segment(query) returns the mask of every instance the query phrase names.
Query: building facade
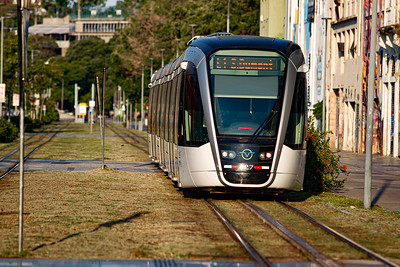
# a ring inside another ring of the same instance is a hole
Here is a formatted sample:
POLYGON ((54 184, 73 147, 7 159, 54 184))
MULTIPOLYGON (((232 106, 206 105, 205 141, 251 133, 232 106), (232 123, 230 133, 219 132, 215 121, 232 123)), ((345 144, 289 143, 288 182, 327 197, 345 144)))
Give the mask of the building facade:
POLYGON ((363 52, 363 30, 362 12, 363 0, 338 0, 329 2, 328 39, 327 56, 326 97, 325 99, 327 112, 326 115, 326 130, 330 131, 330 147, 340 150, 356 152, 360 151, 360 145, 362 142, 362 94, 364 61, 363 52))
MULTIPOLYGON (((308 77, 308 93, 309 109, 312 110, 315 103, 322 101, 325 106, 325 114, 322 124, 322 129, 329 131, 331 149, 341 150, 361 153, 365 151, 365 141, 367 112, 368 73, 370 38, 372 10, 372 0, 286 0, 284 25, 285 31, 284 38, 294 41, 301 46, 309 68, 308 77)), ((400 0, 378 0, 378 15, 377 50, 372 52, 376 54, 376 82, 374 87, 373 142, 373 153, 396 157, 400 156, 400 77, 400 0)), ((261 19, 269 21, 265 16, 278 16, 272 12, 261 10, 260 29, 263 25, 261 19)), ((272 1, 265 0, 264 8, 268 7, 272 1)))
POLYGON ((93 36, 99 37, 107 43, 117 31, 125 27, 129 23, 121 14, 121 10, 115 10, 115 13, 111 14, 101 15, 97 14, 97 12, 93 10, 85 13, 78 12, 78 14, 72 14, 72 16, 67 16, 63 18, 43 18, 43 23, 34 25, 29 27, 29 34, 39 34, 51 36, 53 37, 61 50, 61 55, 65 55, 69 47, 71 41, 75 40, 79 40, 93 36))
POLYGON ((378 140, 374 146, 376 152, 386 156, 390 156, 399 157, 399 140, 400 122, 399 113, 400 95, 399 97, 400 83, 399 79, 400 73, 400 2, 397 0, 380 1, 378 9, 379 13, 378 50, 377 52, 378 62, 377 70, 378 76, 378 87, 376 103, 376 120, 378 140))
POLYGON ((285 1, 277 0, 260 0, 260 36, 264 36, 283 39, 284 38, 285 24, 285 1))

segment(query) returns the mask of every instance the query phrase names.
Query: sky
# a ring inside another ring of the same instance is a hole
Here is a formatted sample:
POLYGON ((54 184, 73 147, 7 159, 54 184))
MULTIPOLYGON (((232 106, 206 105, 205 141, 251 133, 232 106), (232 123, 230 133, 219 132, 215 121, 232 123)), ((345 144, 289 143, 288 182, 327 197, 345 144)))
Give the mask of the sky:
POLYGON ((115 6, 116 5, 116 1, 118 0, 108 0, 106 1, 106 5, 107 7, 111 6, 115 6))

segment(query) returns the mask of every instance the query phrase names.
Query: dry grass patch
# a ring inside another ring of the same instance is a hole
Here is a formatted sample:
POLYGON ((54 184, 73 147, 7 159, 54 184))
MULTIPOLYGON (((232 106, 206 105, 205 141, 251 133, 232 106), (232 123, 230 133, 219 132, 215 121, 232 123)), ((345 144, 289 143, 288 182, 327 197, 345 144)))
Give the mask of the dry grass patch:
MULTIPOLYGON (((112 171, 95 170, 88 172, 27 172, 25 176, 26 183, 25 196, 25 221, 24 248, 30 257, 41 258, 142 259, 165 259, 216 258, 243 257, 243 251, 232 239, 201 199, 185 199, 164 175, 156 174, 123 173, 112 171)), ((18 235, 18 174, 0 181, 0 240, 0 257, 16 256, 18 235)))

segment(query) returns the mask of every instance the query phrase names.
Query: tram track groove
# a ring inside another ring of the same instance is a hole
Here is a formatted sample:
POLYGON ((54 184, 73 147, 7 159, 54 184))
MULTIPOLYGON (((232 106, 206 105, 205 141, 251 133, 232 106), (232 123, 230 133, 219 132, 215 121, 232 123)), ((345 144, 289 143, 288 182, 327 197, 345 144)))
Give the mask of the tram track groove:
POLYGON ((367 255, 372 258, 377 260, 386 265, 392 267, 397 267, 399 266, 389 261, 383 257, 370 250, 354 241, 350 239, 329 227, 318 221, 310 216, 304 212, 290 205, 280 201, 276 202, 278 203, 282 206, 290 210, 319 228, 332 235, 339 240, 346 243, 356 249, 367 255))
MULTIPOLYGON (((37 146, 26 155, 23 160, 24 160, 24 162, 34 153, 39 149, 48 143, 52 141, 55 136, 63 129, 67 127, 68 127, 71 122, 68 123, 68 124, 62 127, 58 130, 46 141, 37 146)), ((0 176, 0 180, 1 180, 11 173, 20 165, 20 161, 18 161, 3 173, 0 176)), ((37 141, 39 141, 43 139, 45 135, 42 135, 44 136, 37 141)), ((54 130, 47 132, 49 133, 53 131, 54 130)), ((29 143, 32 144, 33 142, 29 143)), ((19 150, 18 148, 17 152, 19 150)))
MULTIPOLYGON (((20 147, 18 147, 6 155, 0 158, 0 162, 1 162, 8 158, 20 150, 20 147)), ((26 143, 24 145, 25 148, 31 145, 40 141, 44 138, 46 134, 42 134, 37 140, 33 140, 32 142, 26 143)))
POLYGON ((222 222, 229 231, 238 241, 246 250, 253 259, 261 266, 273 266, 273 263, 263 256, 261 252, 258 251, 255 247, 240 231, 234 224, 216 204, 212 201, 208 199, 204 199, 217 216, 222 222))
POLYGON ((240 203, 247 208, 263 221, 267 224, 278 234, 298 249, 303 252, 303 254, 308 256, 311 260, 321 266, 328 267, 334 267, 343 266, 342 264, 331 258, 323 253, 315 247, 290 230, 280 222, 274 218, 263 209, 256 205, 248 201, 239 200, 239 204, 240 203))
POLYGON ((130 145, 137 149, 138 149, 143 152, 147 154, 148 154, 148 150, 145 149, 139 146, 141 144, 138 142, 133 138, 129 135, 128 135, 124 132, 116 127, 110 126, 110 124, 106 123, 105 126, 107 127, 119 137, 125 142, 130 145), (137 144, 130 142, 123 136, 127 136, 136 142, 137 144), (121 135, 120 133, 121 132, 125 135, 121 135))

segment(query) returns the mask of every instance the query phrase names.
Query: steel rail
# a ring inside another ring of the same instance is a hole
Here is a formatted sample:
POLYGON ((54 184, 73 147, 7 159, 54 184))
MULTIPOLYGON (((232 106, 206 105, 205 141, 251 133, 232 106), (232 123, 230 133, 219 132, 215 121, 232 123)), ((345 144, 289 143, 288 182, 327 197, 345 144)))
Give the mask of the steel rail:
MULTIPOLYGON (((51 141, 63 128, 67 127, 70 123, 70 121, 67 125, 56 132, 51 136, 51 138, 45 142, 36 147, 24 157, 24 162, 27 159, 35 152, 40 148, 51 141)), ((7 171, 0 175, 0 180, 1 180, 13 171, 20 165, 20 161, 19 161, 16 163, 7 170, 7 171)))
POLYGON ((282 237, 304 253, 304 254, 309 256, 311 260, 320 265, 326 267, 331 267, 344 266, 333 259, 327 256, 320 251, 309 243, 297 235, 281 223, 275 219, 264 210, 258 206, 254 204, 247 201, 240 200, 239 202, 243 204, 247 208, 255 214, 272 228, 282 237))
MULTIPOLYGON (((6 155, 0 158, 0 162, 4 161, 6 159, 17 152, 18 151, 20 150, 20 147, 19 147, 15 149, 6 155)), ((40 138, 31 142, 24 144, 24 147, 26 147, 34 143, 41 141, 44 137, 46 135, 42 135, 40 138)))
POLYGON ((233 223, 219 208, 215 203, 210 200, 206 199, 205 200, 211 208, 224 224, 226 227, 230 232, 242 245, 257 263, 261 266, 273 266, 273 264, 260 253, 250 242, 238 229, 233 223))
POLYGON ((132 133, 126 133, 128 132, 124 129, 116 128, 117 129, 125 135, 127 136, 138 144, 142 144, 145 145, 147 144, 147 140, 146 137, 142 137, 137 135, 136 134, 131 132, 132 133), (140 140, 142 141, 144 142, 140 142, 140 140), (130 135, 131 134, 133 135, 130 135))
MULTIPOLYGON (((5 150, 5 149, 14 145, 17 145, 17 143, 11 143, 9 144, 4 146, 0 148, 0 151, 5 150)), ((35 136, 31 135, 29 138, 25 139, 27 141, 33 138, 35 136)), ((19 140, 19 139, 20 138, 16 139, 19 140)))
POLYGON ((147 154, 148 154, 148 151, 142 148, 137 145, 132 143, 125 139, 126 138, 122 136, 122 135, 117 132, 116 128, 113 127, 108 124, 105 124, 105 126, 109 128, 112 131, 119 137, 127 143, 136 148, 147 154))
POLYGON ((391 267, 399 267, 399 266, 391 262, 379 255, 350 239, 318 221, 307 214, 299 210, 294 207, 282 202, 277 202, 280 204, 290 210, 293 211, 303 218, 309 221, 310 222, 314 225, 322 229, 328 233, 334 236, 338 239, 346 243, 356 249, 366 254, 370 257, 375 259, 391 267))

